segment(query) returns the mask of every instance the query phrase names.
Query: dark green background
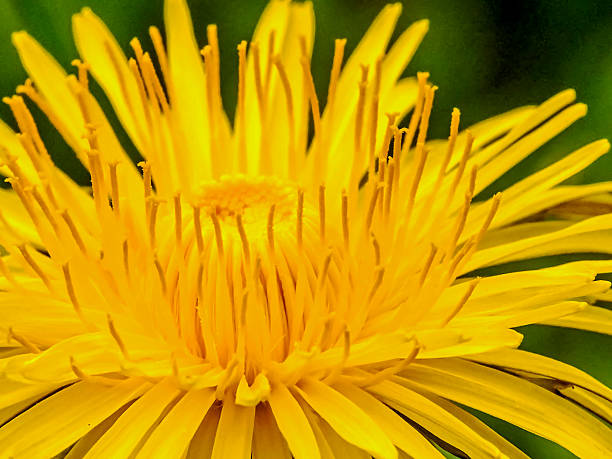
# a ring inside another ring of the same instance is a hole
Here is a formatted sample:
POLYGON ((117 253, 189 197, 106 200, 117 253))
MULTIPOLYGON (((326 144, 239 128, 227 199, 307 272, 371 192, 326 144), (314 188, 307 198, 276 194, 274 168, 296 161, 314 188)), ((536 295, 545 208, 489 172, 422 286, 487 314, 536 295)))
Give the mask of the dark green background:
MULTIPOLYGON (((407 72, 429 71, 438 87, 431 129, 432 137, 446 137, 451 108, 457 105, 462 111, 463 127, 519 105, 538 103, 568 87, 576 88, 580 99, 589 105, 589 115, 500 179, 495 186, 499 189, 594 139, 612 136, 610 117, 612 110, 612 2, 601 0, 538 0, 521 2, 476 0, 414 0, 406 3, 397 29, 401 30, 417 19, 430 18, 430 31, 407 72)), ((148 25, 154 24, 162 29, 163 0, 0 0, 0 96, 10 95, 26 76, 10 43, 10 32, 27 29, 67 68, 76 54, 71 35, 70 16, 84 6, 90 6, 109 26, 126 50, 131 37, 138 36, 146 47, 150 46, 147 36, 148 25)), ((218 23, 222 58, 223 93, 226 109, 232 114, 236 95, 237 68, 235 45, 250 36, 266 0, 190 0, 197 38, 203 43, 207 23, 218 23)), ((314 0, 317 29, 313 69, 320 94, 325 93, 335 38, 347 38, 349 50, 353 48, 371 20, 386 2, 377 0, 314 0)), ((581 332, 541 327, 527 327, 524 348, 564 360, 589 372, 607 384, 612 386, 612 370, 610 364, 611 338, 581 332)), ((487 421, 534 458, 573 457, 561 448, 487 416, 487 421)), ((88 177, 58 135, 39 117, 44 138, 58 163, 82 183, 86 183, 88 177)), ((606 156, 571 181, 577 184, 612 179, 612 156, 606 156)), ((2 105, 0 116, 12 124, 9 110, 2 105)))

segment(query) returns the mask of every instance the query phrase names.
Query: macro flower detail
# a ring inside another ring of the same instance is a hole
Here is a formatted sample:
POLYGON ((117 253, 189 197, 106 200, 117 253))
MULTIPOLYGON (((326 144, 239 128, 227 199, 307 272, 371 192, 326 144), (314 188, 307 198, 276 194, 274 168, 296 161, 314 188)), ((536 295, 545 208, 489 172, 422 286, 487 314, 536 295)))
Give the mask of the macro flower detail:
POLYGON ((595 141, 488 199, 479 194, 512 167, 587 113, 569 89, 538 105, 516 109, 461 130, 459 109, 452 110, 448 140, 428 140, 427 131, 436 91, 426 72, 409 79, 401 76, 428 29, 426 20, 413 24, 388 47, 402 5, 386 5, 348 59, 344 59, 345 40, 336 40, 325 105, 315 90, 310 64, 314 38, 313 4, 273 0, 264 11, 251 41, 238 44, 238 94, 235 120, 230 122, 221 100, 220 59, 216 25, 206 28, 207 45, 199 49, 185 0, 165 0, 165 39, 155 27, 150 28, 151 53, 136 38, 130 43, 134 57, 127 57, 108 29, 89 8, 73 16, 74 37, 80 57, 71 76, 25 31, 12 36, 29 79, 4 101, 11 108, 20 133, 0 123, 0 168, 13 190, 0 190, 0 457, 203 457, 226 458, 443 457, 441 449, 463 457, 527 457, 523 453, 463 407, 485 412, 555 442, 581 457, 606 457, 612 450, 612 390, 579 369, 518 348, 523 335, 512 329, 535 322, 612 334, 612 312, 593 303, 610 297, 610 283, 595 276, 612 271, 612 260, 583 260, 539 269, 478 276, 479 269, 508 262, 562 253, 612 252, 612 214, 606 213, 612 182, 578 186, 561 184, 609 151, 607 140, 595 141), (91 176, 91 188, 82 188, 55 166, 30 111, 36 105, 70 146, 91 176), (90 89, 92 78, 102 88, 122 126, 143 159, 134 165, 90 89))

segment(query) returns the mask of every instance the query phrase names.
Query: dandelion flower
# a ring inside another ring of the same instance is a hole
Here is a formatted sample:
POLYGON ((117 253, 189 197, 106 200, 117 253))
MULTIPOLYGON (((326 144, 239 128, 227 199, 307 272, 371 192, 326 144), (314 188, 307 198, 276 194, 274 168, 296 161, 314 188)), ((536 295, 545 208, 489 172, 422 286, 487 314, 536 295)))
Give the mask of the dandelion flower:
POLYGON ((218 458, 441 457, 441 448, 468 457, 525 457, 519 450, 463 408, 472 407, 551 440, 581 457, 604 457, 612 451, 611 419, 612 391, 582 371, 552 359, 518 349, 522 336, 512 328, 535 322, 611 333, 611 312, 590 304, 607 292, 610 283, 595 278, 598 273, 612 271, 612 261, 584 261, 479 278, 473 271, 505 262, 561 253, 605 251, 612 247, 612 214, 580 212, 580 205, 612 191, 610 182, 584 186, 559 185, 609 150, 605 139, 588 145, 487 200, 472 199, 498 177, 587 112, 571 89, 537 106, 520 108, 460 131, 460 111, 453 110, 448 141, 427 141, 428 124, 436 89, 422 72, 415 78, 399 78, 427 30, 427 21, 415 22, 387 49, 401 5, 385 6, 346 63, 343 40, 337 40, 324 111, 315 91, 309 63, 315 31, 312 4, 276 0, 267 5, 251 42, 238 44, 239 84, 235 121, 231 124, 221 105, 219 52, 216 26, 206 28, 207 45, 198 48, 185 0, 165 0, 166 39, 151 27, 151 54, 135 39, 130 43, 134 57, 128 59, 102 21, 87 8, 73 17, 73 31, 81 59, 74 62, 76 75, 70 75, 25 31, 12 36, 30 79, 4 102, 10 106, 21 132, 0 125, 2 169, 13 190, 1 190, 0 327, 0 448, 2 457, 43 458, 63 453, 70 457, 213 457, 218 458), (80 187, 55 166, 27 106, 39 106, 91 174, 91 189, 80 187), (90 76, 100 85, 143 161, 133 165, 90 90, 90 76), (409 114, 405 129, 397 126, 409 114))

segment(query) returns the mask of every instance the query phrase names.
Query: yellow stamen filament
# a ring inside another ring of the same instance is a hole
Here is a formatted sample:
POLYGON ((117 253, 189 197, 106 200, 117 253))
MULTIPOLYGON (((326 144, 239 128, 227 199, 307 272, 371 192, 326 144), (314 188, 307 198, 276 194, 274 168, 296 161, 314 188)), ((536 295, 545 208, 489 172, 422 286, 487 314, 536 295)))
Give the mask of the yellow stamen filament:
POLYGON ((197 245, 198 251, 201 255, 204 249, 204 244, 200 216, 200 208, 196 206, 193 206, 193 217, 194 227, 197 245))
POLYGON ((223 255, 223 236, 219 220, 217 214, 213 212, 210 216, 214 229, 218 253, 221 259, 223 255))
POLYGON ((325 217, 325 186, 320 184, 319 189, 319 221, 320 237, 322 242, 326 241, 325 240, 325 224, 326 226, 325 217))
POLYGON ((158 209, 160 204, 159 199, 151 198, 149 221, 148 223, 149 231, 150 243, 152 248, 155 249, 156 245, 156 225, 158 209))
POLYGON ((315 88, 310 66, 310 61, 305 52, 305 37, 300 37, 303 43, 302 47, 303 48, 301 62, 304 77, 306 93, 310 102, 312 116, 314 127, 314 138, 313 142, 315 142, 314 149, 314 183, 319 184, 320 179, 325 173, 325 153, 323 149, 324 142, 322 137, 323 133, 322 131, 320 110, 319 103, 315 88))
POLYGON ((329 110, 330 116, 331 117, 330 124, 333 125, 333 112, 336 90, 341 70, 344 57, 344 52, 346 43, 346 39, 336 39, 335 42, 334 53, 327 98, 327 105, 326 110, 329 110))
POLYGON ((71 302, 77 315, 81 321, 86 322, 83 313, 81 306, 76 296, 73 282, 68 263, 66 263, 62 267, 63 272, 65 280, 67 292, 71 302))
POLYGON ((164 269, 161 263, 157 257, 154 258, 154 263, 160 282, 161 289, 163 294, 166 295, 167 293, 167 286, 166 275, 164 271, 164 269))
POLYGON ((167 55, 166 55, 164 43, 158 28, 152 25, 149 29, 149 34, 155 50, 158 60, 159 64, 164 80, 169 87, 170 81, 168 67, 167 55))
POLYGON ((24 244, 18 245, 18 249, 27 263, 50 291, 52 288, 49 278, 32 257, 27 250, 27 246, 24 244))
POLYGON ((79 248, 83 254, 87 254, 87 250, 85 245, 75 224, 67 210, 63 210, 60 214, 68 227, 70 232, 76 243, 79 248))
POLYGON ((296 228, 296 237, 299 249, 301 248, 303 243, 303 221, 304 199, 304 192, 301 188, 298 191, 297 207, 296 228))
POLYGON ((271 250, 274 250, 274 221, 275 205, 273 204, 270 208, 269 210, 267 224, 267 229, 268 243, 271 250))
POLYGON ((236 214, 236 224, 238 229, 244 255, 246 261, 248 265, 250 262, 250 253, 249 244, 246 232, 243 223, 241 214, 236 214))
POLYGON ((459 302, 451 311, 449 315, 442 320, 439 326, 444 327, 458 314, 469 299, 480 281, 480 278, 476 278, 469 283, 467 290, 459 302))
POLYGON ((343 239, 344 241, 345 249, 348 250, 350 242, 349 237, 349 229, 348 206, 348 197, 346 191, 342 190, 341 204, 342 220, 343 239))
POLYGON ((120 210, 119 191, 117 173, 117 168, 118 162, 110 162, 109 165, 109 173, 111 185, 111 197, 113 209, 117 216, 121 215, 120 214, 120 210))
POLYGON ((282 87, 284 92, 287 110, 288 134, 289 138, 288 155, 288 171, 290 179, 296 179, 298 168, 295 133, 295 125, 293 101, 291 87, 286 71, 279 56, 275 56, 274 63, 278 71, 282 87))
POLYGON ((109 331, 112 337, 116 343, 124 357, 128 360, 131 360, 124 342, 118 333, 116 327, 112 318, 110 314, 107 314, 107 323, 109 331))
POLYGON ((246 41, 242 41, 237 47, 239 59, 238 82, 238 95, 236 117, 236 130, 238 141, 238 164, 240 173, 246 173, 248 168, 246 145, 246 118, 245 109, 246 87, 246 51, 247 45, 246 41))
POLYGON ((41 353, 40 348, 33 343, 24 336, 15 333, 13 327, 8 326, 8 333, 7 335, 10 341, 11 337, 25 348, 31 353, 37 354, 41 353))
POLYGON ((175 239, 178 247, 180 246, 182 241, 182 213, 181 196, 178 192, 173 199, 174 206, 175 228, 175 239))

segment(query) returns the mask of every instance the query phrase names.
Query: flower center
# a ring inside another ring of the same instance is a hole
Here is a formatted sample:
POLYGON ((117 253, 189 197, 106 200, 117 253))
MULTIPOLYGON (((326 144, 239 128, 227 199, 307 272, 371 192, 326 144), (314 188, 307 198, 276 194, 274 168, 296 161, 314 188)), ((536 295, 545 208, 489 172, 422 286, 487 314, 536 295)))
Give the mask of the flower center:
POLYGON ((239 218, 244 226, 249 238, 264 236, 271 230, 277 233, 290 229, 289 225, 295 227, 297 212, 297 202, 298 190, 295 185, 272 177, 250 177, 239 175, 235 176, 224 176, 220 180, 203 185, 196 200, 196 205, 200 207, 203 215, 217 216, 225 234, 228 227, 237 227, 239 218))

